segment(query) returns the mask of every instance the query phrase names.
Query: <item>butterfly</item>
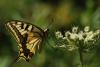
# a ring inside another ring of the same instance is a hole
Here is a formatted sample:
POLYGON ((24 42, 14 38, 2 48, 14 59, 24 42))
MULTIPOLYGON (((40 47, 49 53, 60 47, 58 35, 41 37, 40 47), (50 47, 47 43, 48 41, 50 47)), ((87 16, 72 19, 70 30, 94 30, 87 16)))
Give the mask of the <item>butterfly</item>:
POLYGON ((29 62, 29 61, 35 53, 41 49, 43 42, 45 39, 47 35, 47 28, 46 30, 42 30, 42 29, 30 23, 29 23, 22 21, 18 21, 14 20, 16 21, 8 21, 6 24, 6 26, 9 30, 14 36, 18 44, 19 52, 18 59, 16 60, 23 59, 29 62))

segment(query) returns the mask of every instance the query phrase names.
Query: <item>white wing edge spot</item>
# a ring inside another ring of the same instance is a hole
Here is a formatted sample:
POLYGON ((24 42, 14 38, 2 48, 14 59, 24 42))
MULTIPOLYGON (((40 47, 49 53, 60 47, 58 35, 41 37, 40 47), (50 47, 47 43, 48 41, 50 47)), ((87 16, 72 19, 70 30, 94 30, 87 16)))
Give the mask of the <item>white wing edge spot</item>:
POLYGON ((29 32, 30 30, 31 32, 32 26, 31 24, 28 28, 29 32))
POLYGON ((19 23, 19 25, 23 23, 19 22, 17 22, 18 25, 19 23))
POLYGON ((23 25, 24 29, 26 28, 27 24, 25 24, 23 25))
POLYGON ((11 30, 14 34, 17 40, 20 41, 16 33, 13 29, 9 23, 7 23, 7 25, 11 30))

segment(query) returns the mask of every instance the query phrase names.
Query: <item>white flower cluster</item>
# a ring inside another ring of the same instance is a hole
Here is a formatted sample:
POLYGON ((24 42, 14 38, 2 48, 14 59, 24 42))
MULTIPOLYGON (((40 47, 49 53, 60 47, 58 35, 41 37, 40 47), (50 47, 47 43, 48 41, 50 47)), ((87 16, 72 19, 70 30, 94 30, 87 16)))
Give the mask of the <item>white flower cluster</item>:
POLYGON ((63 40, 66 40, 67 42, 69 44, 66 46, 69 47, 69 49, 70 51, 73 50, 75 48, 76 49, 76 48, 79 48, 76 45, 77 45, 77 42, 80 42, 81 41, 83 44, 88 44, 89 42, 92 42, 94 44, 98 38, 99 39, 99 36, 100 36, 100 30, 96 30, 96 31, 91 31, 89 26, 87 26, 84 28, 84 30, 79 30, 79 28, 78 27, 73 27, 71 32, 70 31, 66 31, 64 37, 60 31, 55 32, 55 34, 57 39, 63 39, 63 40), (76 47, 75 46, 76 46, 76 47), (73 47, 74 47, 74 48, 73 47))

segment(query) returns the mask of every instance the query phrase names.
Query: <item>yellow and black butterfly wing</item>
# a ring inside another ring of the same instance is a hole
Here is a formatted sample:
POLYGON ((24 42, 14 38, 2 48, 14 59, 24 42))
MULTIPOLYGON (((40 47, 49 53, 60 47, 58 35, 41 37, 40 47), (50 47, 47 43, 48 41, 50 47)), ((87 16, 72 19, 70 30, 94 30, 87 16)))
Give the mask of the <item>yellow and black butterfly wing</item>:
POLYGON ((10 30, 16 39, 17 43, 18 41, 19 53, 19 59, 22 58, 26 60, 27 61, 29 61, 36 52, 38 50, 39 50, 42 45, 44 35, 44 31, 40 28, 34 25, 20 21, 10 21, 5 25, 9 28, 7 29, 11 29, 10 30))

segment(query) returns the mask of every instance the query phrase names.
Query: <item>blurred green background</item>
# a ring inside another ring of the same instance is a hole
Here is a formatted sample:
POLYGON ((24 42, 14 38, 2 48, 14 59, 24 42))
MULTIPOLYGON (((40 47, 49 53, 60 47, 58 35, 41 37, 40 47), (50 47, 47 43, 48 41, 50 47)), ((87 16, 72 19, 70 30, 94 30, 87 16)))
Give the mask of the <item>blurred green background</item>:
MULTIPOLYGON (((42 49, 42 51, 38 54, 34 55, 32 59, 29 63, 23 60, 18 61, 20 62, 14 63, 13 61, 17 56, 18 49, 17 46, 18 45, 15 40, 5 27, 5 25, 6 21, 11 20, 20 20, 32 23, 43 29, 48 28, 46 27, 50 24, 52 25, 49 27, 51 36, 56 30, 60 30, 63 31, 69 29, 74 26, 78 26, 83 27, 87 25, 88 25, 92 28, 90 29, 100 29, 100 0, 0 0, 0 67, 80 67, 79 64, 80 66, 79 53, 78 55, 77 51, 69 52, 65 49, 52 48, 52 46, 55 46, 54 38, 52 37, 48 38, 50 45, 49 44, 45 44, 42 49)), ((100 67, 100 46, 97 47, 97 48, 88 53, 84 53, 84 67, 100 67)))

